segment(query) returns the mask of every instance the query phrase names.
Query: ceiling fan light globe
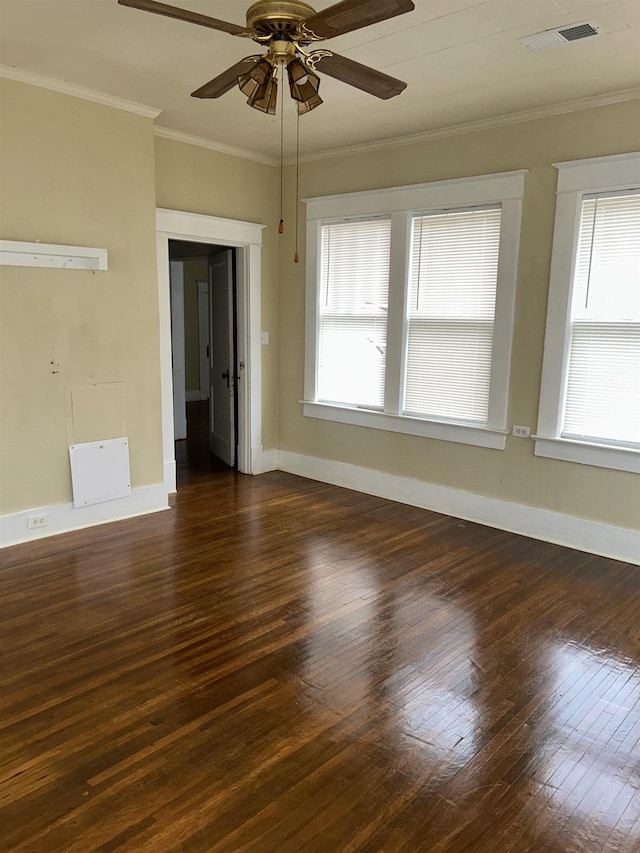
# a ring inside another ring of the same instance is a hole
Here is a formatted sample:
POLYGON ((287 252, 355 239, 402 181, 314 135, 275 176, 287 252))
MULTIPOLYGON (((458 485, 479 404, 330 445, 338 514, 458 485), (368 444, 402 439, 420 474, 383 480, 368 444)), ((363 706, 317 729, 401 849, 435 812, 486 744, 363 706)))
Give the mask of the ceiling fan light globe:
POLYGON ((291 60, 290 61, 287 66, 288 77, 291 85, 302 82, 309 74, 309 71, 302 61, 296 57, 291 60))
POLYGON ((244 75, 238 78, 238 87, 247 97, 251 97, 259 86, 259 84, 248 75, 244 75))
POLYGON ((267 83, 272 79, 273 73, 273 69, 271 65, 267 60, 263 58, 249 69, 246 73, 238 77, 238 86, 242 92, 250 98, 254 96, 259 88, 267 83))
POLYGON ((296 100, 296 104, 298 115, 306 114, 322 104, 323 100, 319 95, 315 94, 315 95, 305 100, 296 100))
POLYGON ((319 87, 320 81, 316 78, 318 85, 314 85, 314 81, 308 80, 301 84, 295 82, 291 88, 291 97, 298 101, 307 101, 316 97, 319 87))
POLYGON ((323 102, 318 95, 320 83, 320 78, 311 71, 303 62, 298 59, 293 59, 288 66, 288 71, 290 90, 292 98, 298 102, 312 104, 306 111, 308 111, 323 102))
POLYGON ((253 108, 265 113, 272 115, 276 113, 278 85, 276 79, 270 78, 256 88, 252 95, 247 99, 247 103, 253 108))
POLYGON ((302 86, 295 85, 291 87, 291 95, 294 100, 301 102, 315 100, 318 93, 312 86, 307 83, 302 86))

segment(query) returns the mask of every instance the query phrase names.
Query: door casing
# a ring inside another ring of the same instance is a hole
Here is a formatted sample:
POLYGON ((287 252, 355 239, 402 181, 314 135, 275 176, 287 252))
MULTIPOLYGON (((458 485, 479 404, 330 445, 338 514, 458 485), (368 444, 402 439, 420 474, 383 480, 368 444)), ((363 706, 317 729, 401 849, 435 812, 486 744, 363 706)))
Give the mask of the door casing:
POLYGON ((176 492, 176 473, 174 433, 172 362, 171 355, 171 322, 169 240, 178 240, 225 246, 236 249, 237 269, 237 362, 239 367, 238 388, 238 471, 247 474, 258 474, 263 472, 262 447, 261 385, 261 254, 263 225, 187 212, 157 208, 156 213, 156 234, 158 277, 162 419, 164 482, 169 492, 176 492))

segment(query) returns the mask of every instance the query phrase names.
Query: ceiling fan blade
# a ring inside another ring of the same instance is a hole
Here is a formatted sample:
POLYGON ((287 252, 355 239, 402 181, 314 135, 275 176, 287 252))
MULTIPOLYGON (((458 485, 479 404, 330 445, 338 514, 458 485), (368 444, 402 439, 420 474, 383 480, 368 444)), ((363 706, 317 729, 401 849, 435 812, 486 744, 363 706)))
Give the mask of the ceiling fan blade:
POLYGON ((415 6, 412 0, 344 0, 309 17, 300 27, 301 31, 312 39, 321 40, 337 36, 367 26, 378 23, 398 15, 414 10, 415 6))
POLYGON ((318 57, 311 53, 310 58, 312 66, 321 72, 370 94, 382 99, 388 99, 400 94, 407 87, 407 83, 340 55, 326 51, 318 51, 318 57))
POLYGON ((118 4, 130 7, 207 27, 234 35, 243 35, 247 33, 246 28, 238 25, 220 20, 188 10, 183 9, 152 0, 118 0, 118 4))
POLYGON ((251 56, 245 58, 216 77, 192 93, 190 96, 200 98, 216 98, 220 97, 232 89, 237 83, 239 77, 247 72, 253 63, 257 63, 262 57, 260 56, 251 56))

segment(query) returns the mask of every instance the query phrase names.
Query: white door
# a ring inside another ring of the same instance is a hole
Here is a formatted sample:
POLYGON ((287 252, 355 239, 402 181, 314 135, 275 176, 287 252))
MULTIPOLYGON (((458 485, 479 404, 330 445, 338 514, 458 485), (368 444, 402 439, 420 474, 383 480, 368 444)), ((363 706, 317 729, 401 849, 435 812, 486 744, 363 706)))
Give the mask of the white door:
POLYGON ((217 457, 230 466, 235 465, 235 359, 233 329, 234 314, 233 301, 233 261, 231 249, 225 249, 209 259, 210 327, 210 424, 209 449, 217 457))
POLYGON ((200 394, 200 400, 208 400, 210 395, 209 382, 209 376, 210 348, 209 344, 210 322, 209 285, 208 281, 198 281, 198 319, 200 394))

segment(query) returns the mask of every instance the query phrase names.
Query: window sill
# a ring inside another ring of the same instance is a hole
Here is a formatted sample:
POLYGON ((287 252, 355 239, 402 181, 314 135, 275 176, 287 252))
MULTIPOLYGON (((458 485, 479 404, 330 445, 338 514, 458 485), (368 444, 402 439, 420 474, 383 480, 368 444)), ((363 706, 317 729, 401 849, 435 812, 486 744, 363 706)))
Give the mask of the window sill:
POLYGON ((428 420, 402 415, 352 408, 335 404, 301 401, 303 405, 303 415, 308 417, 382 430, 493 449, 505 450, 507 432, 489 428, 428 420))
POLYGON ((605 468, 636 473, 640 473, 640 451, 634 449, 595 444, 554 437, 531 436, 535 442, 535 455, 548 458, 605 468))

